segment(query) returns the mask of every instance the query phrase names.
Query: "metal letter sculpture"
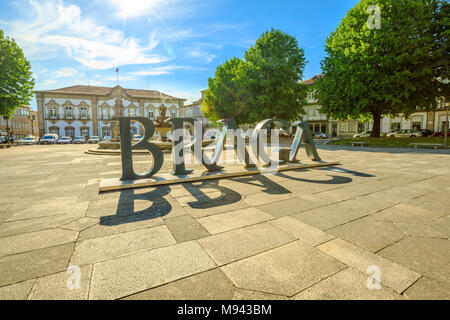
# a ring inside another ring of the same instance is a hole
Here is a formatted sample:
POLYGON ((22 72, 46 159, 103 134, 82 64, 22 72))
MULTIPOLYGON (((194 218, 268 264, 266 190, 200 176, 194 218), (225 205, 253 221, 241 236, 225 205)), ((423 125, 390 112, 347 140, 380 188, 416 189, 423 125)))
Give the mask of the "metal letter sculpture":
POLYGON ((156 145, 150 142, 149 139, 154 135, 155 129, 153 123, 150 119, 143 117, 120 117, 119 121, 120 127, 120 138, 122 162, 122 176, 120 180, 135 180, 149 178, 156 174, 162 167, 164 159, 161 149, 156 145), (152 155, 154 159, 152 168, 147 172, 143 174, 138 174, 133 170, 132 155, 132 150, 148 150, 152 155), (140 122, 143 125, 145 132, 143 137, 140 141, 133 145, 131 143, 130 124, 131 120, 140 122))
MULTIPOLYGON (((172 155, 173 165, 172 175, 180 176, 190 174, 193 170, 186 169, 184 161, 184 149, 189 148, 194 152, 194 156, 209 172, 220 171, 224 168, 217 164, 225 146, 227 134, 232 133, 234 148, 241 163, 245 163, 245 167, 250 168, 256 166, 247 150, 243 139, 234 119, 226 119, 219 121, 224 124, 220 135, 216 141, 216 145, 211 159, 205 156, 202 146, 203 126, 198 124, 191 118, 173 118, 166 120, 172 123, 173 141, 173 151, 172 155), (194 124, 194 140, 186 147, 183 142, 185 136, 181 132, 185 123, 194 124)), ((156 144, 149 142, 150 138, 154 135, 155 129, 153 122, 149 119, 144 117, 119 117, 120 129, 120 138, 122 161, 122 176, 120 180, 132 180, 147 179, 153 176, 161 169, 164 159, 162 151, 156 144), (152 168, 144 174, 138 174, 133 170, 132 157, 132 150, 148 150, 152 155, 154 159, 152 168), (138 121, 143 125, 145 132, 144 136, 137 144, 132 145, 130 130, 130 121, 138 121)), ((291 125, 286 121, 278 119, 268 119, 259 123, 252 134, 250 144, 254 158, 267 163, 271 161, 264 150, 260 136, 261 130, 268 129, 271 124, 276 122, 280 123, 283 129, 290 130, 295 126, 297 130, 290 149, 289 162, 297 162, 296 157, 300 146, 304 145, 309 158, 314 161, 321 161, 314 144, 309 124, 302 122, 296 122, 291 125)))

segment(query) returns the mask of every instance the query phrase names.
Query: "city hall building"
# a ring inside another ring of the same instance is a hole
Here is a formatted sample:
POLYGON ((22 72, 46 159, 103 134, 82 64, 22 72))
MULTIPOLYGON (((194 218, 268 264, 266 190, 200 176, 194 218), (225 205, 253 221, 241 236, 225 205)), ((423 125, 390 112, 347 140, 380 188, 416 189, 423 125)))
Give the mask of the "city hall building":
MULTIPOLYGON (((119 86, 113 88, 78 85, 54 90, 36 91, 36 95, 39 125, 39 136, 49 133, 55 133, 60 136, 83 136, 88 137, 92 136, 109 137, 113 135, 114 121, 116 117, 116 102, 121 99, 120 107, 118 111, 119 116, 145 116, 155 121, 160 114, 160 108, 164 105, 167 117, 182 117, 182 110, 185 100, 152 90, 125 89, 119 86)), ((139 124, 134 123, 131 130, 140 136, 143 132, 139 124)))

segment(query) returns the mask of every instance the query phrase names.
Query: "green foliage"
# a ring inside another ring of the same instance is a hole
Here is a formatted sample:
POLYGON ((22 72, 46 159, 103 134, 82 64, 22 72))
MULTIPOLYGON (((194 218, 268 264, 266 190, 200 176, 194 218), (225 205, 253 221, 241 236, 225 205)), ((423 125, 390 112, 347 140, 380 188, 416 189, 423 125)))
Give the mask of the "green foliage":
POLYGON ((323 78, 318 81, 319 99, 323 106, 322 111, 338 119, 355 118, 371 116, 374 120, 374 136, 379 136, 379 124, 381 116, 403 113, 407 116, 415 111, 417 106, 426 110, 435 108, 440 85, 436 77, 448 75, 448 61, 443 46, 448 45, 448 38, 444 39, 442 29, 446 29, 437 15, 442 14, 443 0, 362 0, 349 11, 337 29, 327 38, 325 48, 328 56, 322 61, 323 78), (381 12, 381 29, 370 29, 367 22, 372 13, 367 13, 370 5, 378 5, 381 12))
POLYGON ((302 107, 305 103, 306 91, 306 86, 301 83, 305 62, 303 49, 299 48, 297 40, 293 37, 278 30, 273 29, 264 33, 245 54, 245 60, 234 58, 217 67, 215 77, 209 79, 209 89, 205 95, 203 110, 211 117, 218 119, 234 117, 238 123, 251 123, 274 117, 289 120, 296 119, 303 111, 302 107))
POLYGON ((4 36, 3 31, 0 29, 0 116, 11 116, 17 108, 22 106, 28 104, 33 95, 34 81, 32 75, 30 62, 25 58, 23 53, 14 40, 4 36))
POLYGON ((208 79, 208 86, 209 88, 205 93, 202 111, 205 116, 215 122, 218 120, 226 118, 235 118, 239 122, 243 116, 243 111, 246 106, 246 102, 244 99, 246 92, 244 85, 245 77, 243 70, 244 61, 235 57, 218 66, 216 70, 215 77, 208 79))

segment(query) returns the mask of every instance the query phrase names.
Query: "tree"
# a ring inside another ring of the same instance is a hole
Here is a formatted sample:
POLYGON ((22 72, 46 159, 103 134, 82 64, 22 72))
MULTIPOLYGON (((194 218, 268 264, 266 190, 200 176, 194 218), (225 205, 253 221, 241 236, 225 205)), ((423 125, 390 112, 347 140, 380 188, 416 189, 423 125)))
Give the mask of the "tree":
POLYGON ((245 54, 245 60, 234 58, 217 67, 215 78, 209 78, 209 89, 205 95, 203 110, 210 116, 214 114, 216 118, 235 117, 238 123, 250 123, 273 117, 289 120, 296 119, 303 111, 302 107, 305 103, 306 93, 306 86, 301 81, 305 64, 304 51, 300 48, 295 38, 278 30, 271 29, 263 34, 245 54))
POLYGON ((428 110, 436 107, 439 87, 439 66, 446 58, 434 32, 438 25, 433 20, 441 7, 442 0, 362 0, 349 11, 336 30, 327 38, 325 48, 327 55, 322 64, 323 78, 318 81, 318 95, 322 105, 322 111, 338 119, 367 117, 371 117, 374 123, 372 137, 379 137, 381 117, 385 115, 403 114, 407 116, 416 111, 418 107, 428 110), (378 8, 380 13, 381 22, 378 29, 372 22, 378 8))
POLYGON ((303 72, 306 62, 303 49, 299 48, 297 40, 293 37, 279 30, 270 29, 272 30, 263 33, 254 46, 249 49, 245 54, 245 59, 247 63, 244 67, 247 80, 246 87, 248 91, 249 101, 249 105, 246 111, 249 122, 254 122, 268 118, 279 118, 285 120, 292 120, 297 118, 303 111, 303 106, 306 102, 307 87, 301 82, 303 76, 303 72))
POLYGON ((205 93, 202 109, 204 116, 215 122, 218 120, 228 118, 235 118, 238 123, 246 120, 242 111, 245 109, 246 105, 244 98, 246 95, 246 91, 243 84, 245 80, 242 76, 244 61, 235 57, 218 66, 215 73, 215 78, 208 78, 208 89, 205 93))
POLYGON ((23 52, 13 39, 4 36, 3 31, 0 29, 0 116, 11 116, 17 108, 22 106, 28 104, 33 94, 34 82, 32 75, 30 62, 25 58, 23 52))

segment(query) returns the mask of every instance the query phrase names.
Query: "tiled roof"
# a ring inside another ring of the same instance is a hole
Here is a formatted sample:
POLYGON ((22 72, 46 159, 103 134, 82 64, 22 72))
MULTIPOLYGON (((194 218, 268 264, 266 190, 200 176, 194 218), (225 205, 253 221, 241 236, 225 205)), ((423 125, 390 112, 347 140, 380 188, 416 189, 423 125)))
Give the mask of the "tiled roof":
POLYGON ((304 81, 304 84, 309 85, 313 85, 313 84, 315 80, 323 77, 323 75, 317 75, 308 80, 304 81))
MULTIPOLYGON (((89 86, 78 85, 74 86, 52 90, 40 91, 35 91, 41 93, 62 93, 73 94, 92 95, 96 95, 103 96, 108 95, 113 88, 107 87, 89 86)), ((186 99, 177 98, 154 90, 123 89, 129 96, 137 98, 171 99, 184 100, 186 99)))

